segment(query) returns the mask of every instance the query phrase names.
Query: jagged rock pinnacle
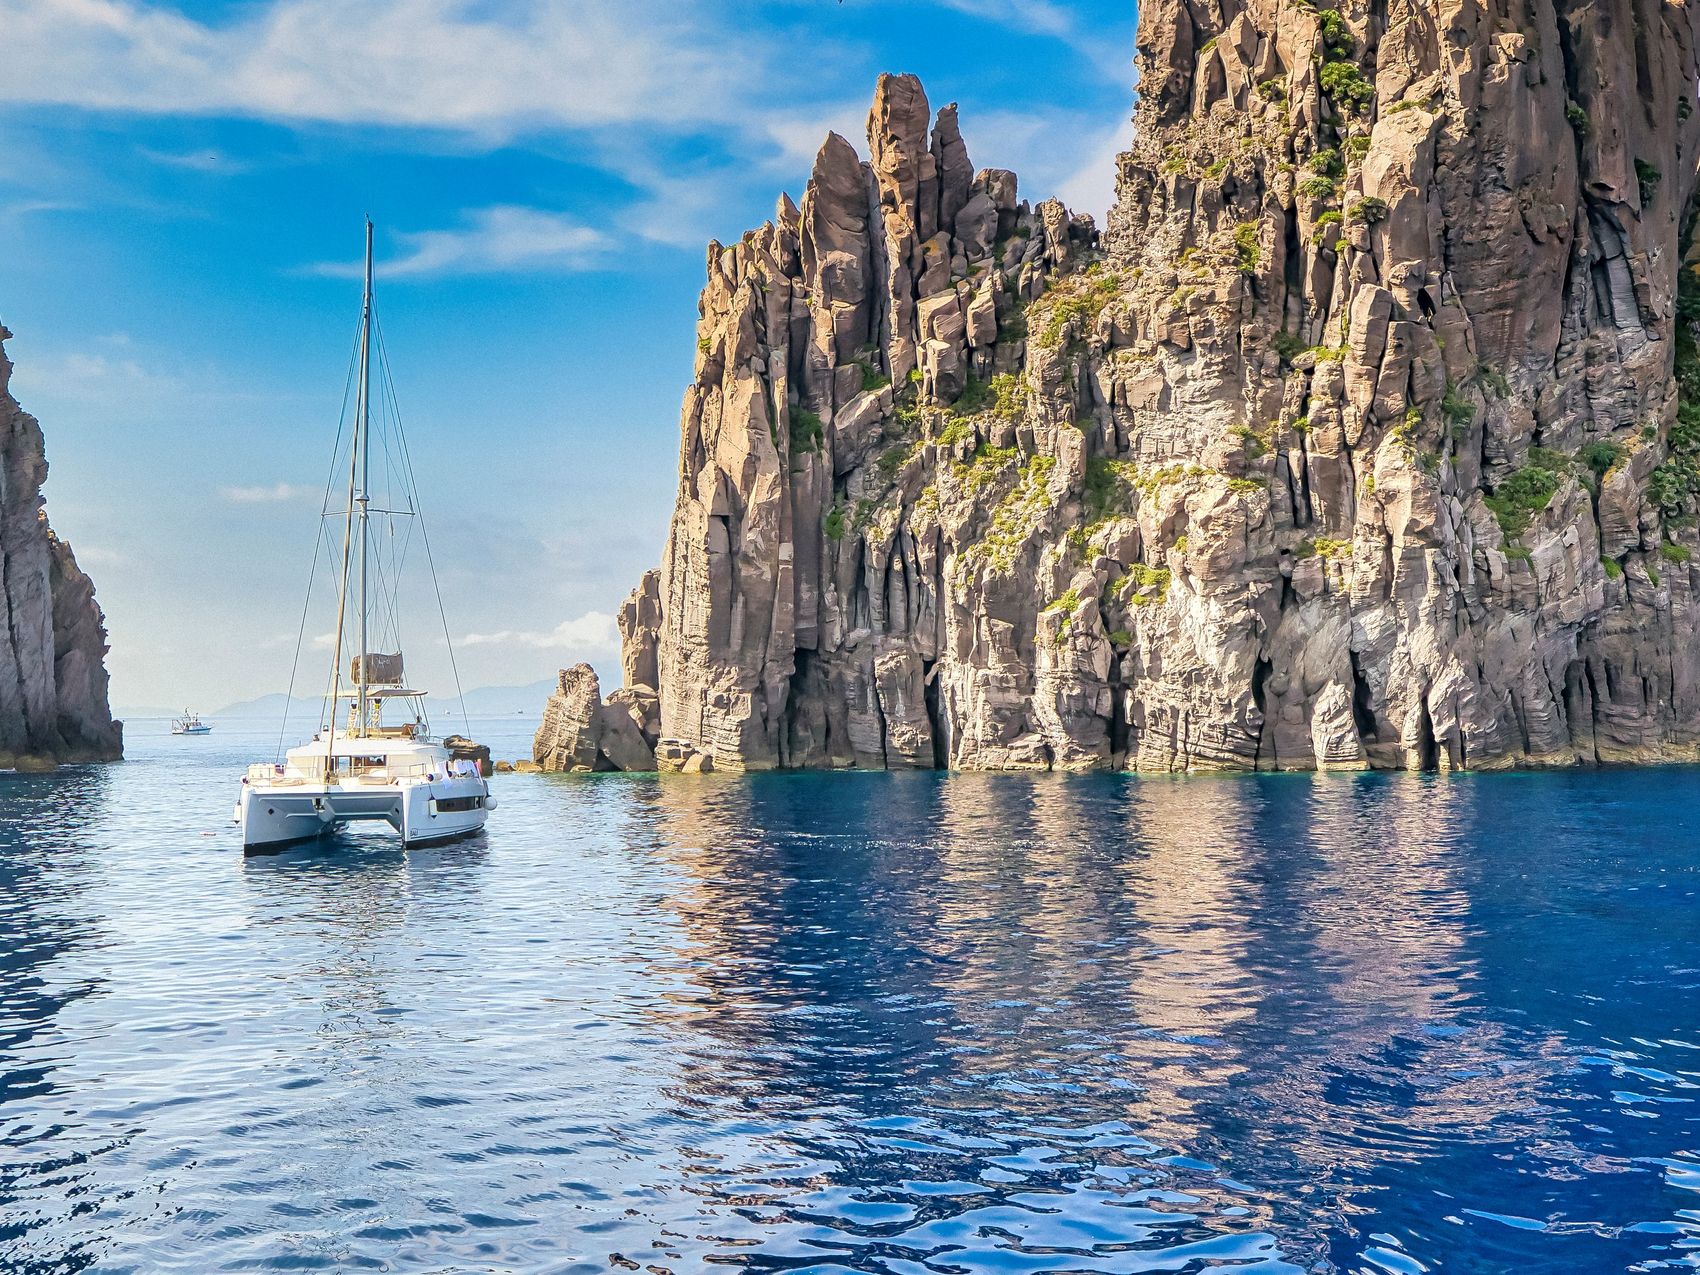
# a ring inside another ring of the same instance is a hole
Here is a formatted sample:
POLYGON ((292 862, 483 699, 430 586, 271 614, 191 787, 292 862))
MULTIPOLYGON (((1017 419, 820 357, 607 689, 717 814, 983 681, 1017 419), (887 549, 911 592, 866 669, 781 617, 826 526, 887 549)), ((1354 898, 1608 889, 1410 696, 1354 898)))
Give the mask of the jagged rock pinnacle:
POLYGON ((953 106, 934 114, 914 77, 881 77, 868 124, 868 158, 829 136, 799 206, 709 257, 695 381, 685 397, 678 500, 664 560, 621 614, 633 712, 665 766, 724 769, 819 766, 1207 769, 1499 766, 1700 757, 1700 651, 1693 646, 1700 463, 1700 287, 1684 267, 1696 181, 1697 10, 1661 0, 1635 0, 1632 22, 1603 7, 1519 0, 1509 18, 1457 0, 1400 0, 1382 11, 1264 0, 1207 11, 1175 0, 1148 0, 1140 11, 1141 102, 1106 236, 1056 202, 1018 203, 1013 173, 971 169, 953 106))

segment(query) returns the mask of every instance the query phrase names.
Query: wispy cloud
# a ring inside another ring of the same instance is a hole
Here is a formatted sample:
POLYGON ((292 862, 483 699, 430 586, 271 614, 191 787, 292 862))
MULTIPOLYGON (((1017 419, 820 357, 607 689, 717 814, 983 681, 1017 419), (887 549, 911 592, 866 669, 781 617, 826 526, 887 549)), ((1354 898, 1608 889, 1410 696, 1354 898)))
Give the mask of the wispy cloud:
POLYGON ((271 504, 286 503, 304 499, 317 494, 312 488, 279 482, 273 485, 241 486, 227 486, 220 489, 220 496, 228 502, 240 504, 271 504))
POLYGON ((1030 32, 1062 38, 1072 37, 1075 31, 1075 20, 1065 8, 1048 0, 936 0, 944 8, 1030 32))
POLYGON ((742 31, 704 21, 692 2, 637 16, 620 0, 581 0, 571 5, 528 0, 498 9, 472 0, 373 0, 353 7, 340 0, 275 0, 220 26, 134 0, 0 0, 0 100, 149 112, 481 131, 507 135, 536 125, 585 129, 618 124, 696 125, 731 119, 738 102, 725 86, 760 83, 761 51, 742 31))
POLYGON ((543 650, 567 650, 585 654, 610 652, 618 649, 618 633, 615 618, 610 614, 593 611, 565 621, 548 631, 505 630, 501 632, 468 634, 459 640, 462 647, 503 646, 543 650))
POLYGON ((86 569, 124 566, 128 560, 124 553, 98 545, 77 545, 72 547, 80 566, 86 569))
POLYGON ((524 207, 498 206, 473 212, 470 226, 459 230, 440 230, 401 235, 405 255, 386 264, 385 273, 392 276, 499 271, 517 268, 583 269, 611 244, 608 236, 559 213, 524 207))
MULTIPOLYGON (((57 398, 88 402, 100 401, 137 405, 149 403, 182 390, 176 379, 139 358, 78 351, 38 353, 25 344, 12 354, 17 366, 15 384, 21 388, 20 397, 37 395, 47 388, 57 398)), ((102 344, 121 347, 121 342, 103 337, 102 344)))
POLYGON ((1125 48, 1121 39, 1107 40, 1098 32, 1083 28, 1073 12, 1053 0, 933 0, 943 8, 1002 25, 1014 30, 1052 38, 1070 46, 1107 78, 1128 78, 1131 74, 1131 48, 1125 48))
MULTIPOLYGON (((608 235, 560 213, 527 207, 497 206, 464 213, 466 224, 460 228, 398 233, 395 237, 400 247, 399 255, 378 261, 377 272, 390 278, 496 273, 513 270, 580 270, 594 267, 614 242, 608 235)), ((364 267, 356 261, 318 263, 309 268, 312 273, 338 277, 357 277, 364 267)))
POLYGON ((808 172, 815 158, 830 132, 836 132, 848 139, 860 149, 864 149, 865 130, 869 109, 866 93, 805 113, 793 113, 779 116, 767 122, 764 130, 768 140, 776 150, 767 166, 792 172, 808 172))
POLYGON ((0 214, 17 217, 37 214, 79 210, 81 205, 68 201, 44 199, 25 199, 0 205, 0 214))
POLYGON ((147 159, 162 166, 204 173, 216 173, 229 176, 249 171, 249 164, 234 160, 228 156, 209 151, 169 152, 143 147, 138 149, 138 153, 147 159))
MULTIPOLYGON (((587 148, 597 166, 628 183, 636 194, 626 207, 582 222, 550 208, 506 204, 468 212, 466 225, 426 229, 397 239, 401 253, 382 267, 392 278, 591 268, 616 237, 698 249, 708 235, 735 232, 722 218, 757 179, 801 176, 829 129, 860 138, 867 99, 806 70, 792 57, 784 31, 740 19, 726 0, 679 0, 635 14, 627 0, 364 0, 265 0, 224 10, 229 17, 203 21, 151 0, 0 0, 0 102, 48 104, 118 112, 410 129, 484 148, 555 134, 587 148)), ((1126 33, 1091 27, 1060 0, 930 0, 934 7, 1067 45, 1108 80, 1128 76, 1126 33)), ((154 163, 210 174, 242 172, 242 162, 213 149, 145 150, 154 163)), ((845 26, 824 23, 811 37, 818 57, 830 62, 845 26)), ((1054 152, 1081 152, 1078 133, 1050 137, 1054 152)), ((310 267, 331 276, 358 273, 352 262, 310 267)))

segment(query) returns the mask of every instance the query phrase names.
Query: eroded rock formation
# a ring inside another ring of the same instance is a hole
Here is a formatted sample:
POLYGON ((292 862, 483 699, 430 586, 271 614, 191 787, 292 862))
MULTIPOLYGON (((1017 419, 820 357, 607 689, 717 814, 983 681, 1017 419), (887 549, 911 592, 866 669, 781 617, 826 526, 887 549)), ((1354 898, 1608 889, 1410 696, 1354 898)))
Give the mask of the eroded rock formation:
POLYGON ((659 721, 646 721, 647 704, 631 689, 618 691, 603 701, 597 674, 589 664, 580 664, 560 672, 557 690, 548 700, 542 722, 534 740, 533 759, 545 772, 646 771, 655 769, 655 753, 645 737, 647 723, 652 738, 659 721))
POLYGON ((1696 187, 1696 7, 1666 1, 1408 0, 1321 10, 1299 0, 1148 0, 1140 6, 1141 101, 1106 235, 1053 201, 1029 207, 1009 172, 971 169, 952 106, 932 116, 918 81, 883 77, 868 125, 869 160, 836 135, 822 147, 800 207, 783 198, 772 222, 708 254, 696 376, 683 408, 680 489, 664 562, 621 612, 628 677, 654 692, 659 711, 646 728, 664 766, 1070 768, 1484 767, 1700 757, 1696 502, 1700 489, 1700 286, 1685 266, 1696 187))
POLYGON ((122 754, 122 728, 111 717, 104 657, 107 651, 104 619, 88 577, 80 570, 69 545, 57 538, 48 525, 40 490, 48 472, 40 424, 20 407, 8 390, 12 368, 2 343, 13 334, 0 326, 0 587, 5 603, 5 628, 0 633, 0 766, 41 769, 59 761, 114 760, 122 754))

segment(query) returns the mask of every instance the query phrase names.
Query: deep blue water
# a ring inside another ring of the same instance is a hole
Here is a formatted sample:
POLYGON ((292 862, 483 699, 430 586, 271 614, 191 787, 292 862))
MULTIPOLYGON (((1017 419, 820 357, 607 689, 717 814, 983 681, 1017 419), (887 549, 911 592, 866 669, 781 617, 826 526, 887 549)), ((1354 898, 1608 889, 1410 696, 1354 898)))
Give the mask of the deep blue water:
MULTIPOLYGON (((227 726, 205 741, 172 740, 136 722, 124 765, 0 781, 0 1271, 174 1270, 1102 1272, 1596 1272, 1694 1269, 1700 1253, 1700 770, 1508 776, 1161 779, 904 775, 500 778, 501 805, 485 838, 410 855, 368 838, 245 862, 228 822, 233 777, 272 737, 227 726)), ((521 753, 527 722, 482 723, 501 756, 521 753)))

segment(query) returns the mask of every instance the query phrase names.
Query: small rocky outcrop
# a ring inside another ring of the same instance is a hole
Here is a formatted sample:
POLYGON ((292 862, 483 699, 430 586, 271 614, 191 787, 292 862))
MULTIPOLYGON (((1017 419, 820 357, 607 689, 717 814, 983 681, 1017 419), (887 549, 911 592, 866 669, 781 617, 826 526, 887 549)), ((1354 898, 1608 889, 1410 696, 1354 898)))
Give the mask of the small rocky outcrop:
POLYGON ((20 407, 8 390, 12 367, 2 344, 13 335, 0 326, 0 585, 6 602, 6 626, 0 633, 0 765, 30 770, 50 769, 57 762, 118 759, 122 754, 122 725, 111 720, 104 658, 108 650, 104 617, 94 597, 93 583, 79 567, 69 545, 56 537, 48 524, 40 491, 48 473, 40 424, 20 407))
POLYGON ((626 688, 603 700, 597 675, 591 666, 582 663, 559 673, 558 687, 546 705, 543 720, 534 740, 533 761, 546 772, 649 771, 657 769, 654 744, 660 720, 653 690, 644 695, 645 688, 626 688))
POLYGON ((443 738, 443 745, 453 759, 476 763, 480 775, 487 778, 494 774, 494 765, 489 747, 478 743, 465 736, 454 734, 443 738))
POLYGON ((881 767, 1222 769, 1499 767, 1700 758, 1700 649, 1688 638, 1700 613, 1700 280, 1690 268, 1700 136, 1700 8, 1664 0, 1588 6, 1564 0, 1404 0, 1330 8, 1295 0, 1148 1, 1140 6, 1141 101, 1106 233, 1054 202, 1022 203, 1013 173, 971 169, 952 106, 934 114, 913 77, 882 77, 868 124, 868 158, 829 136, 802 198, 732 245, 710 244, 695 377, 684 404, 678 499, 664 558, 620 613, 627 674, 659 703, 653 738, 663 768, 881 767))

